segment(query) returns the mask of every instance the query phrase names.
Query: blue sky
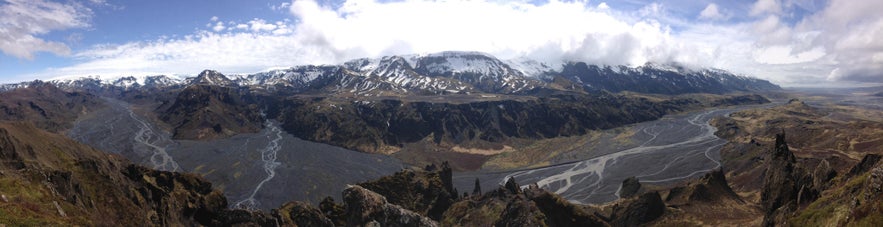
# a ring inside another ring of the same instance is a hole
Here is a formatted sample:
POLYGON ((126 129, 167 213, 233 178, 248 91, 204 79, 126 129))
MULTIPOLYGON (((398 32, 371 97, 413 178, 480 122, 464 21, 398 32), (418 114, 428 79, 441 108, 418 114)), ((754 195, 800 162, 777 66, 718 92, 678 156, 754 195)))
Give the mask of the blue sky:
POLYGON ((455 50, 484 51, 504 59, 525 57, 547 62, 582 61, 600 64, 640 65, 646 62, 675 62, 697 67, 714 67, 767 79, 786 86, 875 85, 883 80, 883 1, 823 0, 760 0, 754 1, 694 0, 544 1, 433 1, 415 0, 393 1, 354 0, 338 1, 263 1, 201 0, 197 1, 47 0, 0 0, 0 79, 0 83, 85 76, 117 77, 131 75, 193 75, 204 69, 216 69, 226 73, 247 73, 302 64, 334 64, 355 58, 455 50))

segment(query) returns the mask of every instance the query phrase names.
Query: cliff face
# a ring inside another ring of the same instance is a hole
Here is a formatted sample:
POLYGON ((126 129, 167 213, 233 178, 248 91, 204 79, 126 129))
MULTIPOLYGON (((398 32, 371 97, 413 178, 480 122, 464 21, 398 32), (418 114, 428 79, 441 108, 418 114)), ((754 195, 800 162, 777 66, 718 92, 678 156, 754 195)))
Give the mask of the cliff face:
POLYGON ((371 153, 386 153, 397 150, 404 144, 417 142, 429 136, 435 144, 457 145, 478 141, 499 143, 511 138, 528 138, 533 139, 586 134, 590 130, 616 127, 625 124, 656 119, 667 113, 676 111, 679 106, 662 104, 607 95, 595 97, 575 95, 571 96, 552 97, 526 101, 505 100, 501 101, 484 101, 459 104, 452 103, 410 102, 387 100, 367 102, 334 102, 330 100, 290 100, 280 116, 285 129, 298 137, 371 153))
POLYGON ((428 140, 437 146, 446 147, 460 146, 473 147, 490 144, 499 146, 510 139, 539 139, 583 135, 592 130, 613 128, 628 124, 658 119, 666 114, 709 106, 764 103, 769 101, 760 96, 753 96, 722 98, 704 103, 690 98, 652 101, 648 99, 602 93, 594 94, 562 94, 525 98, 521 100, 495 100, 460 103, 445 102, 388 100, 364 101, 338 100, 320 98, 308 99, 290 99, 283 101, 276 110, 285 130, 300 138, 339 146, 368 153, 389 153, 397 151, 407 144, 428 140))

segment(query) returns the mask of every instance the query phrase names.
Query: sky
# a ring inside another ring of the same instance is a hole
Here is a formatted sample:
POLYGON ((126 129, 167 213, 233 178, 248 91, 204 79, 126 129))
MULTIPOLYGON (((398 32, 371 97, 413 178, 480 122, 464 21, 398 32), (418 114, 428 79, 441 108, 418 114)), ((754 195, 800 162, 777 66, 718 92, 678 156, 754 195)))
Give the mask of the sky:
POLYGON ((871 0, 621 0, 599 1, 490 0, 456 1, 397 0, 389 1, 363 0, 275 0, 269 1, 191 0, 0 0, 0 83, 86 76, 115 77, 134 75, 194 75, 205 69, 214 69, 227 74, 251 73, 277 68, 308 64, 337 64, 357 58, 450 51, 477 51, 489 53, 501 59, 528 58, 551 63, 581 61, 596 64, 638 66, 648 62, 681 64, 691 67, 713 67, 760 78, 788 87, 867 86, 883 84, 883 1, 871 0))

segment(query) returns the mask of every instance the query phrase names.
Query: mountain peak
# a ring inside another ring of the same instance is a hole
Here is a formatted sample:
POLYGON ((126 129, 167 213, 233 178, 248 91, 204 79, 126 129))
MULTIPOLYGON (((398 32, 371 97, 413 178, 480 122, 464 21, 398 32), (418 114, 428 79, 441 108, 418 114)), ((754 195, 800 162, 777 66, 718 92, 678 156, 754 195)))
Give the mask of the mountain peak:
POLYGON ((230 86, 235 85, 235 82, 231 80, 220 72, 213 70, 205 69, 207 70, 202 71, 198 76, 190 80, 188 84, 192 85, 199 84, 207 85, 230 86))

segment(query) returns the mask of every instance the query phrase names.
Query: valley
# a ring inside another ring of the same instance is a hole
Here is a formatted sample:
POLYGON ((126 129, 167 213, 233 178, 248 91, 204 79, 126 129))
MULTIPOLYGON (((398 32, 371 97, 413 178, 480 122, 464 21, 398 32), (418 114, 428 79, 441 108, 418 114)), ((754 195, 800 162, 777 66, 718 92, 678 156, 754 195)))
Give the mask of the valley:
POLYGON ((198 173, 212 181, 216 188, 223 190, 226 196, 235 202, 231 206, 252 209, 266 209, 275 208, 287 201, 297 200, 317 203, 326 196, 340 196, 335 193, 326 193, 343 189, 347 184, 364 181, 393 173, 405 167, 400 161, 386 156, 367 154, 322 144, 302 140, 283 132, 275 122, 268 120, 261 132, 240 134, 229 138, 209 141, 181 140, 172 139, 170 134, 133 109, 132 105, 119 100, 104 98, 106 108, 79 119, 67 133, 69 137, 107 152, 120 154, 136 163, 162 170, 198 173))
MULTIPOLYGON (((248 75, 225 75, 211 69, 181 81, 161 77, 123 78, 113 82, 91 79, 16 84, 0 94, 4 119, 28 122, 134 163, 122 173, 139 185, 155 183, 160 188, 175 184, 176 174, 189 174, 212 182, 201 186, 194 198, 208 199, 194 221, 201 223, 285 223, 308 220, 328 224, 362 223, 347 206, 372 204, 412 222, 458 225, 491 225, 532 217, 527 223, 564 223, 549 216, 566 215, 579 223, 597 225, 724 223, 766 224, 792 220, 809 223, 813 220, 797 218, 803 208, 815 199, 841 199, 852 195, 837 191, 835 197, 821 193, 849 179, 868 183, 861 174, 875 164, 864 157, 879 150, 879 99, 872 96, 823 94, 781 90, 767 82, 714 70, 698 70, 650 64, 634 68, 569 64, 562 71, 530 76, 504 62, 480 53, 447 52, 434 55, 360 60, 337 66, 302 66, 248 75), (712 220, 703 211, 732 214, 728 219, 712 220), (645 80, 669 80, 671 87, 655 88, 645 80), (792 145, 789 151, 782 129, 799 130, 788 137, 792 145), (791 202, 798 189, 796 201, 784 205, 770 202, 771 197, 791 202), (450 217, 467 214, 476 215, 462 220, 450 217), (857 173, 832 179, 845 171, 857 173), (614 75, 633 77, 627 81, 614 75), (460 86, 457 92, 446 86, 460 86)), ((160 200, 183 193, 165 189, 141 195, 160 200)), ((164 213, 180 204, 159 203, 164 213)), ((76 165, 63 171, 80 171, 90 165, 76 165)), ((16 152, 10 163, 19 168, 16 152)), ((90 196, 76 191, 75 196, 90 196)))
POLYGON ((883 1, 813 0, 685 1, 661 0, 567 1, 413 0, 133 1, 109 0, 0 0, 0 226, 154 226, 479 227, 786 226, 883 226, 883 1))
POLYGON ((455 184, 460 188, 468 189, 477 177, 482 183, 482 188, 490 188, 504 184, 509 178, 513 178, 522 185, 534 184, 558 194, 572 202, 583 204, 602 204, 617 200, 621 182, 630 177, 636 177, 641 183, 660 185, 667 185, 695 178, 721 167, 719 150, 727 142, 713 134, 718 130, 709 124, 710 120, 741 110, 752 108, 766 108, 780 104, 764 104, 764 105, 718 108, 664 117, 659 120, 638 123, 621 129, 602 130, 602 139, 589 140, 578 149, 549 158, 552 162, 551 165, 526 169, 496 171, 456 172, 454 178, 455 184))

